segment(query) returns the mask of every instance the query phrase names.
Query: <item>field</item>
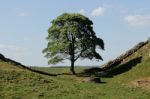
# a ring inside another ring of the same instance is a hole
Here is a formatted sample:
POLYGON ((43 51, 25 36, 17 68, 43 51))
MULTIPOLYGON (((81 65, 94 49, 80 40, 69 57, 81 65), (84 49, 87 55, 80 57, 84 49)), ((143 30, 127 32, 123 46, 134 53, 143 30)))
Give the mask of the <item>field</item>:
MULTIPOLYGON (((136 68, 129 71, 120 75, 117 75, 113 77, 109 78, 101 78, 101 79, 103 83, 97 83, 99 84, 89 82, 87 81, 88 77, 78 77, 70 75, 60 75, 55 77, 47 76, 31 72, 4 62, 0 62, 0 99, 78 99, 76 98, 83 99, 149 99, 150 95, 150 91, 144 88, 131 86, 130 87, 131 83, 130 82, 143 77, 150 76, 149 71, 146 71, 148 69, 144 69, 147 73, 144 74, 140 76, 139 77, 138 73, 135 75, 131 74, 135 71, 137 71, 136 68)), ((35 68, 34 66, 34 69, 39 69, 47 72, 54 73, 64 73, 68 72, 68 68, 35 68)), ((141 68, 141 65, 136 66, 141 68)), ((78 67, 76 71, 80 70, 78 67)), ((81 68, 82 71, 85 68, 81 68)), ((150 64, 150 61, 149 63, 146 64, 150 64)), ((149 68, 150 71, 150 67, 148 67, 149 68)))
MULTIPOLYGON (((150 47, 150 43, 140 49, 128 58, 124 59, 122 63, 111 70, 109 72, 106 77, 101 77, 101 79, 102 83, 95 83, 89 82, 89 77, 80 76, 80 77, 72 75, 69 72, 69 68, 64 68, 36 67, 32 67, 32 69, 43 71, 48 73, 59 74, 58 76, 50 76, 44 75, 27 70, 18 65, 10 64, 12 63, 1 61, 0 59, 0 99, 149 99, 150 97, 150 47)), ((85 68, 86 67, 77 67, 75 68, 77 72, 78 73, 82 72, 85 68)))

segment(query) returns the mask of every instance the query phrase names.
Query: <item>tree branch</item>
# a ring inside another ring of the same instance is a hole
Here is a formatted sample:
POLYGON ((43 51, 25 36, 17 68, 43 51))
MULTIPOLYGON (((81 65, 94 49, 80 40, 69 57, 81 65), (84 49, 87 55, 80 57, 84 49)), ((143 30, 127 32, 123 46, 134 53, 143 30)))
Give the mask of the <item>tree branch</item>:
POLYGON ((84 50, 81 50, 81 53, 73 60, 75 61, 79 58, 86 49, 82 49, 84 50))

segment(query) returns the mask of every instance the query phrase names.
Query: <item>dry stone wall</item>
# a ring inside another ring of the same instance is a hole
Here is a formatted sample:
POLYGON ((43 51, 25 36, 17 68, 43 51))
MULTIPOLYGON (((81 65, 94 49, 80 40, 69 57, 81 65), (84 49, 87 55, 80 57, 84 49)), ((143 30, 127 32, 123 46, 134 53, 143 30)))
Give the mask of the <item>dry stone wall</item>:
POLYGON ((109 63, 104 64, 102 70, 105 71, 106 71, 120 64, 123 60, 131 55, 136 52, 141 48, 150 42, 150 38, 145 42, 141 42, 136 45, 136 46, 129 50, 124 54, 121 55, 115 59, 108 62, 109 63))
POLYGON ((24 65, 23 65, 20 63, 8 58, 5 58, 4 55, 3 56, 0 52, 0 60, 14 65, 24 69, 26 69, 30 71, 34 72, 45 75, 52 76, 58 76, 56 74, 52 74, 41 71, 33 69, 24 65))

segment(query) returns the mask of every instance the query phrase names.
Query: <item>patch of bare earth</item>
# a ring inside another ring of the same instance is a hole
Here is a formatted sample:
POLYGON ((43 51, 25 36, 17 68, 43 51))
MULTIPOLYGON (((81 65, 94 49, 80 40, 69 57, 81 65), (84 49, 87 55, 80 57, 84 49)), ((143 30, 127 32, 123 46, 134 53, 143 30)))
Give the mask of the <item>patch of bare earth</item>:
POLYGON ((131 87, 138 88, 140 88, 145 89, 150 91, 150 77, 146 77, 148 78, 144 78, 132 81, 131 83, 131 87))

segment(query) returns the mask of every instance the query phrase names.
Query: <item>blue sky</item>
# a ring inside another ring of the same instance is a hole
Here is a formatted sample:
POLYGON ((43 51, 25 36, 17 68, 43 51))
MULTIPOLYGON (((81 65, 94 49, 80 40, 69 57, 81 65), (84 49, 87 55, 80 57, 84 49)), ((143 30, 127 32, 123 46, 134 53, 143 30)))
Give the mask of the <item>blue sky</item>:
MULTIPOLYGON (((94 29, 97 34, 97 36, 103 39, 105 43, 105 51, 99 51, 105 61, 99 61, 81 60, 77 61, 75 65, 100 65, 107 62, 111 59, 113 59, 122 53, 131 48, 136 44, 141 41, 146 41, 150 35, 150 0, 42 0, 44 1, 38 0, 0 0, 0 53, 4 54, 5 56, 13 59, 22 63, 26 65, 43 66, 47 66, 47 60, 42 53, 42 50, 46 47, 47 43, 45 39, 48 34, 47 31, 51 24, 50 23, 53 19, 65 12, 74 13, 79 13, 83 14, 88 17, 93 21, 94 25, 93 24, 94 29)), ((56 65, 71 65, 67 60, 62 63, 56 65)))

